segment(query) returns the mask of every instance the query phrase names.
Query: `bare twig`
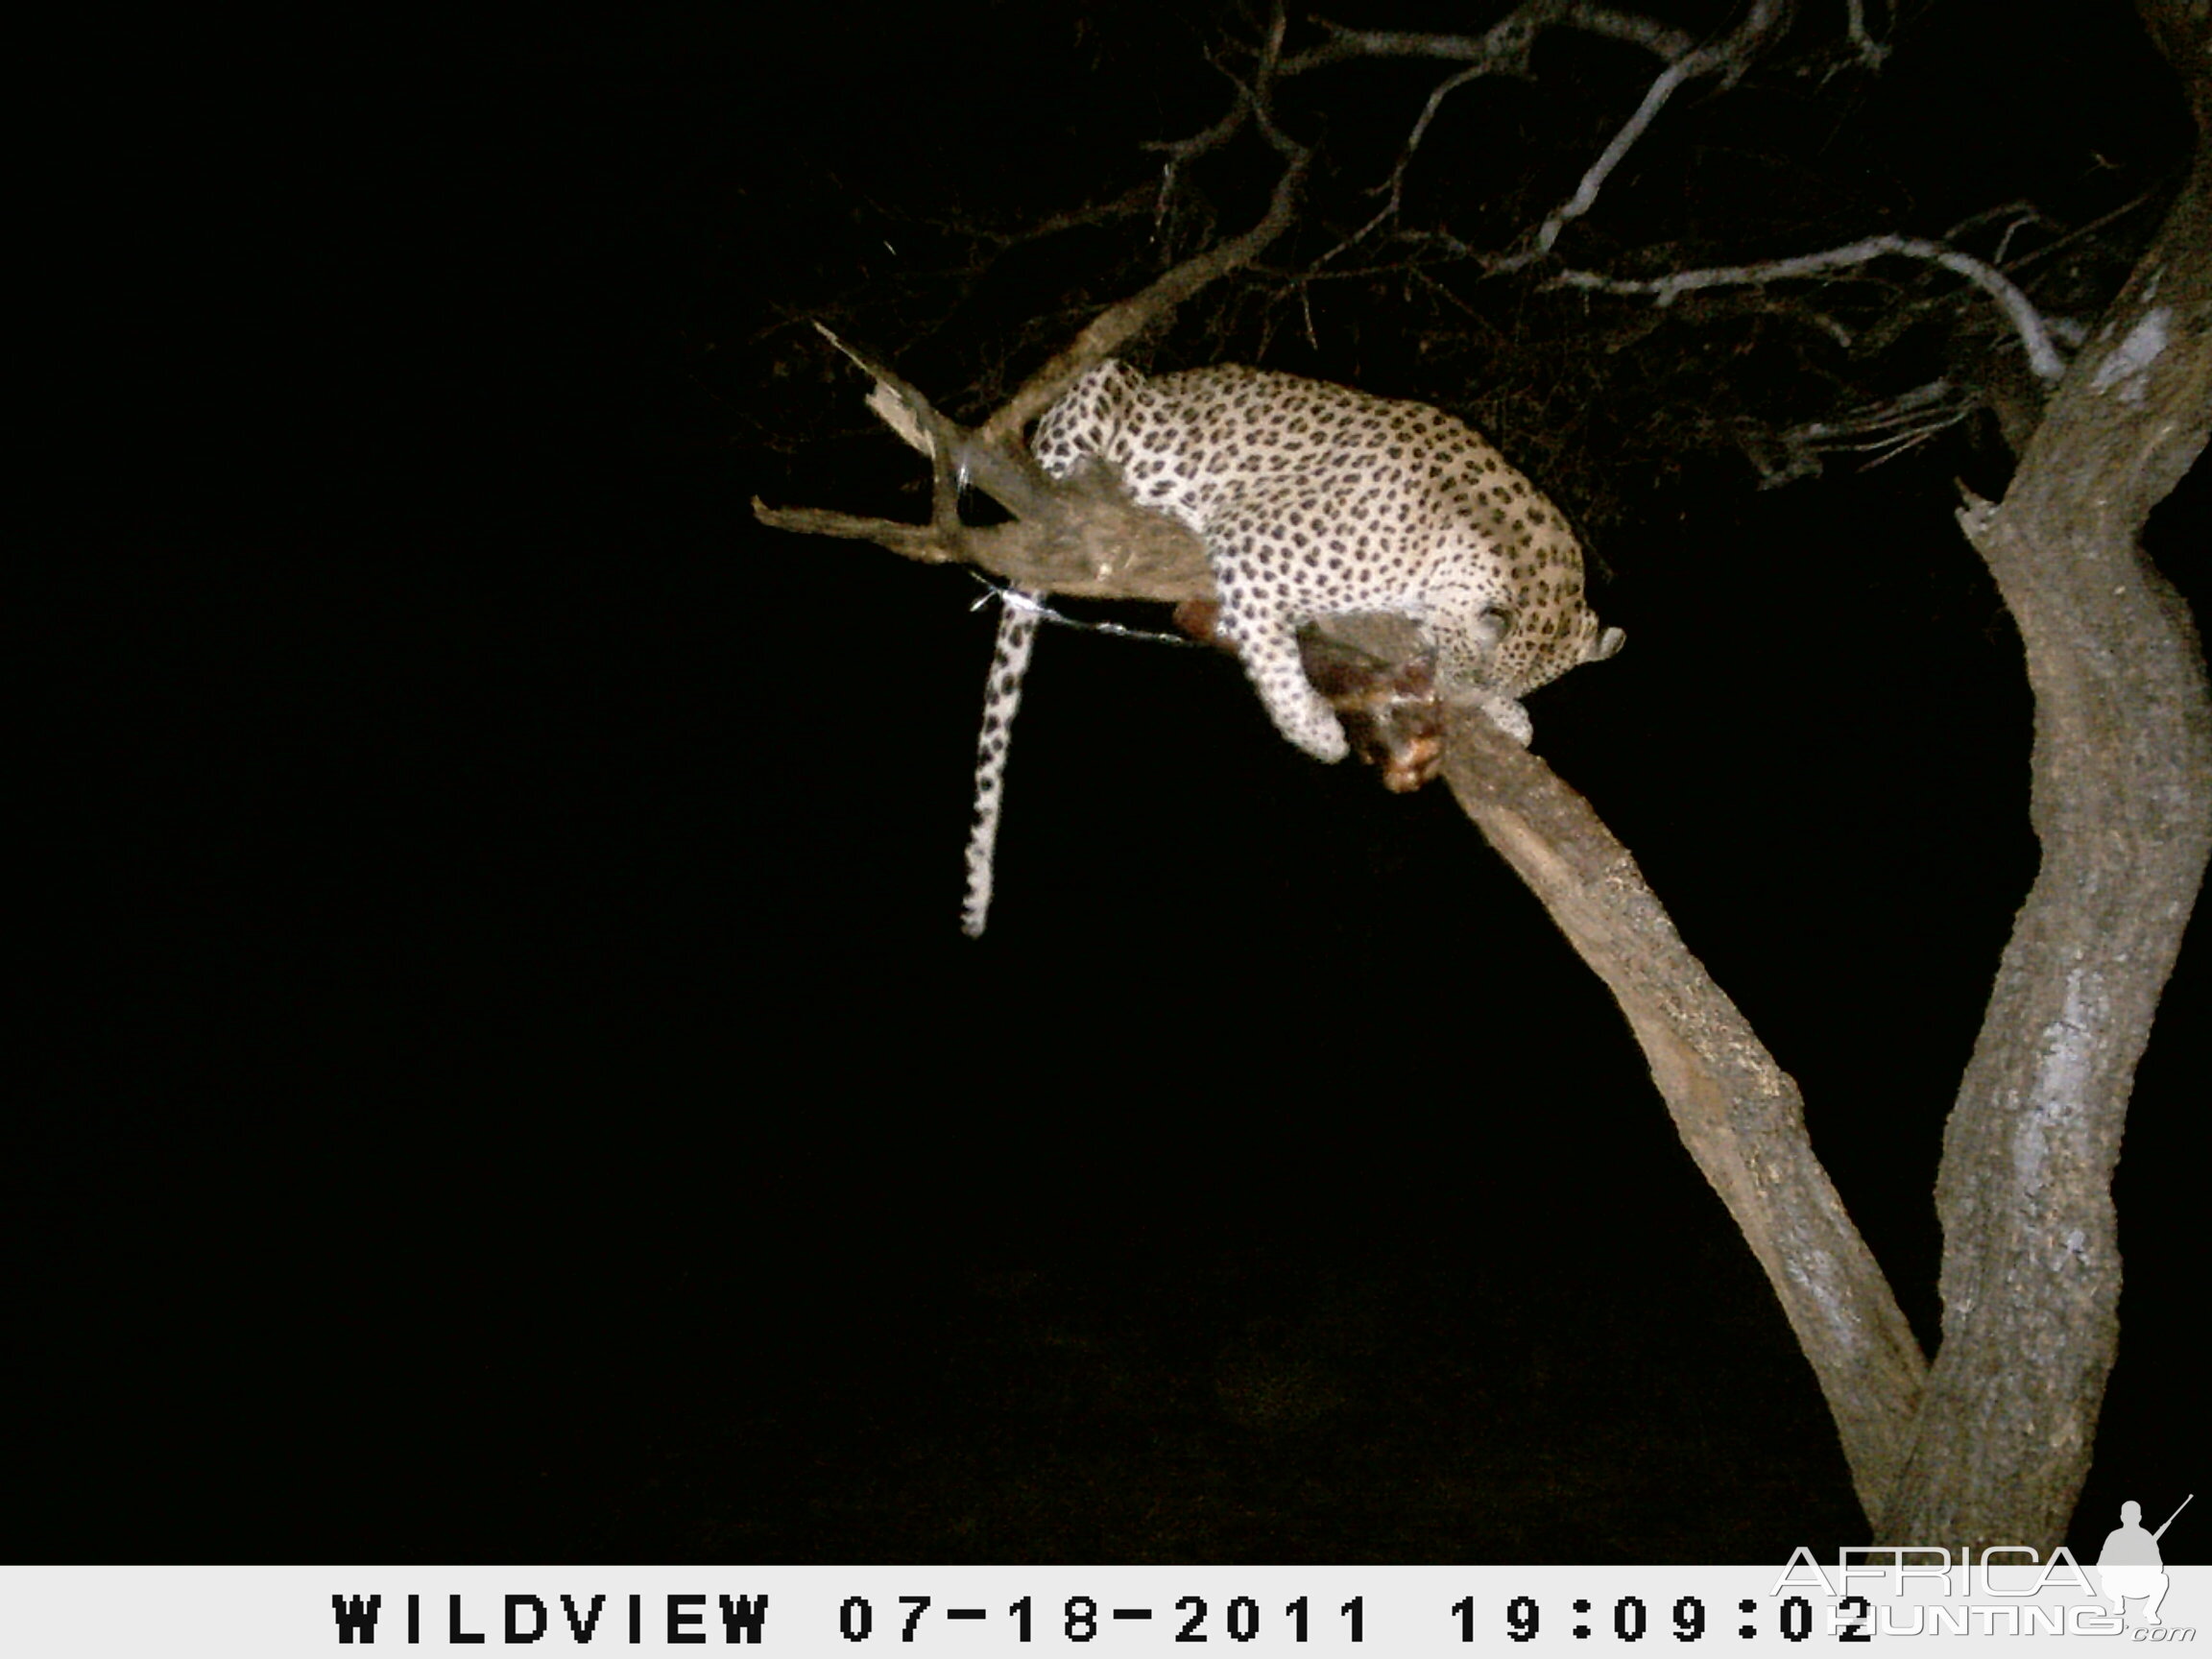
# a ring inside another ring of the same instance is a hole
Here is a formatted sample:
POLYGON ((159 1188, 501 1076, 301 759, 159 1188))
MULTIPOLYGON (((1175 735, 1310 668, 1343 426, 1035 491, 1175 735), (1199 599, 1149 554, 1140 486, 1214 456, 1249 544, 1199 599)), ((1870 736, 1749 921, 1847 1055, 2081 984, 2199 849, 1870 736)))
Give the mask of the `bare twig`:
POLYGON ((1654 80, 1636 111, 1584 175, 1573 196, 1551 214, 1533 235, 1536 252, 1548 255, 1567 224, 1590 211, 1605 182, 1678 88, 1693 79, 1718 73, 1731 85, 1748 68, 1762 43, 1786 21, 1790 12, 1789 0, 1755 0, 1750 12, 1738 29, 1722 40, 1678 57, 1654 80))
POLYGON ((1387 180, 1375 191, 1384 196, 1384 204, 1364 224, 1323 253, 1313 262, 1316 268, 1334 259, 1398 215, 1402 206, 1405 179, 1419 146, 1444 99, 1454 90, 1493 71, 1479 64, 1458 72, 1440 84, 1431 93, 1394 163, 1387 180))
POLYGON ((1280 47, 1284 24, 1279 12, 1257 77, 1240 94, 1258 128, 1285 160, 1265 213, 1249 230, 1174 267, 1130 300, 1110 306, 1082 330, 1073 343, 1040 369, 978 430, 985 445, 1002 445, 1017 438, 1026 424, 1044 413, 1078 376, 1110 356, 1146 327, 1164 321, 1182 301, 1231 270, 1247 264, 1291 226, 1310 160, 1310 152, 1280 131, 1265 106, 1274 77, 1273 55, 1280 47))
POLYGON ((1870 453, 1866 469, 1877 467, 1931 440, 1968 418, 1979 404, 1970 392, 1941 377, 1887 399, 1864 404, 1833 420, 1801 423, 1783 434, 1783 442, 1796 451, 1870 453))
POLYGON ((1316 266, 1327 263, 1395 218, 1401 209, 1406 175, 1446 98, 1466 84, 1493 75, 1530 76, 1530 52, 1538 35, 1547 28, 1573 29, 1642 46, 1669 60, 1688 60, 1695 51, 1693 37, 1647 18, 1604 7, 1578 5, 1560 0, 1530 0, 1480 36, 1429 35, 1383 31, 1353 31, 1324 23, 1332 32, 1331 42, 1284 66, 1283 74, 1294 73, 1354 56, 1424 56, 1464 60, 1468 65, 1433 87, 1394 162, 1389 178, 1375 190, 1386 198, 1383 206, 1366 223, 1315 260, 1316 266))

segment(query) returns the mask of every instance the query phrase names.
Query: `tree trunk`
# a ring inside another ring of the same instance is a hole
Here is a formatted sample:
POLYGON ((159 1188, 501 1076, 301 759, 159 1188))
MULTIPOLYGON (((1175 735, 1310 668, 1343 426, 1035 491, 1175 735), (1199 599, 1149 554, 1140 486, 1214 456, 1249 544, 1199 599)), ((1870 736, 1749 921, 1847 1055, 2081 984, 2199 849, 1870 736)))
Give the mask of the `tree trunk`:
POLYGON ((1936 1198, 1944 1233, 1942 1336, 1905 1464, 1876 1521, 1882 1542, 2052 1548, 2062 1540, 2084 1478, 2117 1339, 2121 1267, 2110 1191, 2132 1080, 2212 850, 2212 708, 2199 638, 2187 611, 2136 544, 2150 511, 2190 469, 2212 426, 2212 156, 2202 139, 2207 74, 2201 0, 2143 9, 2200 112, 2197 165, 2160 233, 2060 387, 2000 505, 1971 500, 1960 520, 1993 574, 2023 638, 2035 703, 2032 812, 2042 862, 2003 957, 1982 1030, 1947 1127, 1936 1198))

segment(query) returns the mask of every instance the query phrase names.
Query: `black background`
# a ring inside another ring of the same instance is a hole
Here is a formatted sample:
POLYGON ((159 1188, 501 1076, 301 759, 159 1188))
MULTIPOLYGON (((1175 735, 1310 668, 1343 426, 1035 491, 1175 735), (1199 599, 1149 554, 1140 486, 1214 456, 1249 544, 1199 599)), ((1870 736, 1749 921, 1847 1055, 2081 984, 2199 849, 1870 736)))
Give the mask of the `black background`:
MULTIPOLYGON (((1047 213, 1145 176, 1136 141, 1204 125, 1203 21, 1009 6, 915 16, 815 7, 780 25, 707 7, 627 19, 320 20, 266 32, 99 18, 35 89, 45 297, 28 314, 41 521, 22 563, 26 1062, 8 1176, 29 1491, 12 1504, 26 1559, 1768 1559, 1861 1535, 1833 1429, 1759 1272, 1678 1144, 1612 1004, 1439 790, 1403 801, 1290 751, 1225 660, 1051 630, 1022 711, 990 936, 958 935, 959 850, 989 626, 966 575, 755 527, 747 497, 914 514, 913 459, 864 426, 857 378, 811 343, 807 306, 896 276, 903 211, 1047 213), (1272 1374, 1319 1404, 1268 1419, 1238 1382, 1272 1374)), ((1936 1334, 1934 1175, 1944 1116, 2035 851, 2025 820, 2031 711, 2011 625, 1950 518, 1956 475, 1997 490, 1990 455, 1953 442, 1880 470, 1761 494, 1744 468, 1702 469, 1606 534, 1598 606, 1629 648, 1536 698, 1537 747, 1627 842, 1695 949, 1804 1088, 1815 1141, 1926 1342, 1936 1334)), ((1920 15, 1847 138, 1920 159, 1899 223, 1923 234, 2012 194, 2097 195, 2101 164, 2148 180, 2181 155, 2186 124, 2125 8, 2085 4, 2030 35, 1984 4, 1920 15)), ((2122 1352, 2074 1545, 2093 1550, 2125 1497, 2162 1516, 2198 1479, 2206 956, 2197 924, 2142 1069, 2117 1189, 2128 1270, 2122 1352)), ((2152 551, 2201 607, 2208 546, 2202 469, 2153 519, 2152 551)))

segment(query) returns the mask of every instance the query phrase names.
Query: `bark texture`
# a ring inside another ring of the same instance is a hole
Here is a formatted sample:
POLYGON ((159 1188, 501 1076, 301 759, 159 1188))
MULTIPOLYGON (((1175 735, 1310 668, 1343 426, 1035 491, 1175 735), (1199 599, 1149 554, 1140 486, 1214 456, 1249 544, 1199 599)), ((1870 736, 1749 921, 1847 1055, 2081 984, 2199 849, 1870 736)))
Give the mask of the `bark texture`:
POLYGON ((2144 521, 2201 452, 2212 419, 2212 158, 2202 138, 2208 72, 2203 0, 2144 8, 2152 31, 2184 77, 2200 120, 2197 164, 2160 233, 2070 372, 2030 443, 2002 504, 1970 500, 1960 521, 1992 572, 2023 637, 2035 704, 2032 817, 2041 849, 2040 870, 2005 951, 1980 1037, 1948 1123, 1936 1200, 1944 1231, 1943 1334, 1907 1462, 1875 1518, 1886 1542, 2052 1547, 2062 1539, 2091 1460, 2095 1428, 2117 1344, 2121 1265, 2110 1188, 2134 1074, 2212 850, 2212 709, 2199 637, 2187 611, 2137 545, 2144 521))
POLYGON ((1863 1507, 1871 1513, 1900 1472, 1925 1371, 1921 1352, 1882 1271, 1854 1226, 1810 1143, 1799 1090, 1685 944, 1630 856, 1581 797, 1477 712, 1455 712, 1450 722, 1444 773, 1466 814, 1541 900, 1576 950, 1611 990, 1634 1032, 1683 1142, 1745 1236, 1815 1371, 1837 1427, 1863 1507))

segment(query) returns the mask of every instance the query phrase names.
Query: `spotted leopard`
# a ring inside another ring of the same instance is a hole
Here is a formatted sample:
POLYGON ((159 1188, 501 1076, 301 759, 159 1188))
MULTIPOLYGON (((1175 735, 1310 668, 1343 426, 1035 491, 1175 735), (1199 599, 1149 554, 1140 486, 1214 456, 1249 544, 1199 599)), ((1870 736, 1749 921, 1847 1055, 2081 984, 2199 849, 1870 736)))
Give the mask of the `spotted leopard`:
MULTIPOLYGON (((1585 601, 1580 547, 1561 514, 1478 432, 1436 408, 1251 367, 1222 366, 1151 378, 1111 359, 1086 373, 1038 422, 1031 450, 1046 472, 1065 478, 1090 455, 1114 463, 1136 502, 1174 516, 1202 539, 1219 593, 1218 637, 1236 650, 1275 726, 1293 743, 1324 762, 1343 758, 1348 744, 1338 716, 1306 680, 1295 633, 1317 616, 1385 612, 1413 619, 1436 653, 1438 687, 1448 700, 1477 706, 1524 745, 1532 728, 1519 698, 1580 663, 1609 658, 1623 642, 1620 628, 1602 628, 1585 601)), ((1003 611, 979 744, 964 930, 979 935, 987 917, 1009 733, 1036 626, 1022 595, 1003 611)))

